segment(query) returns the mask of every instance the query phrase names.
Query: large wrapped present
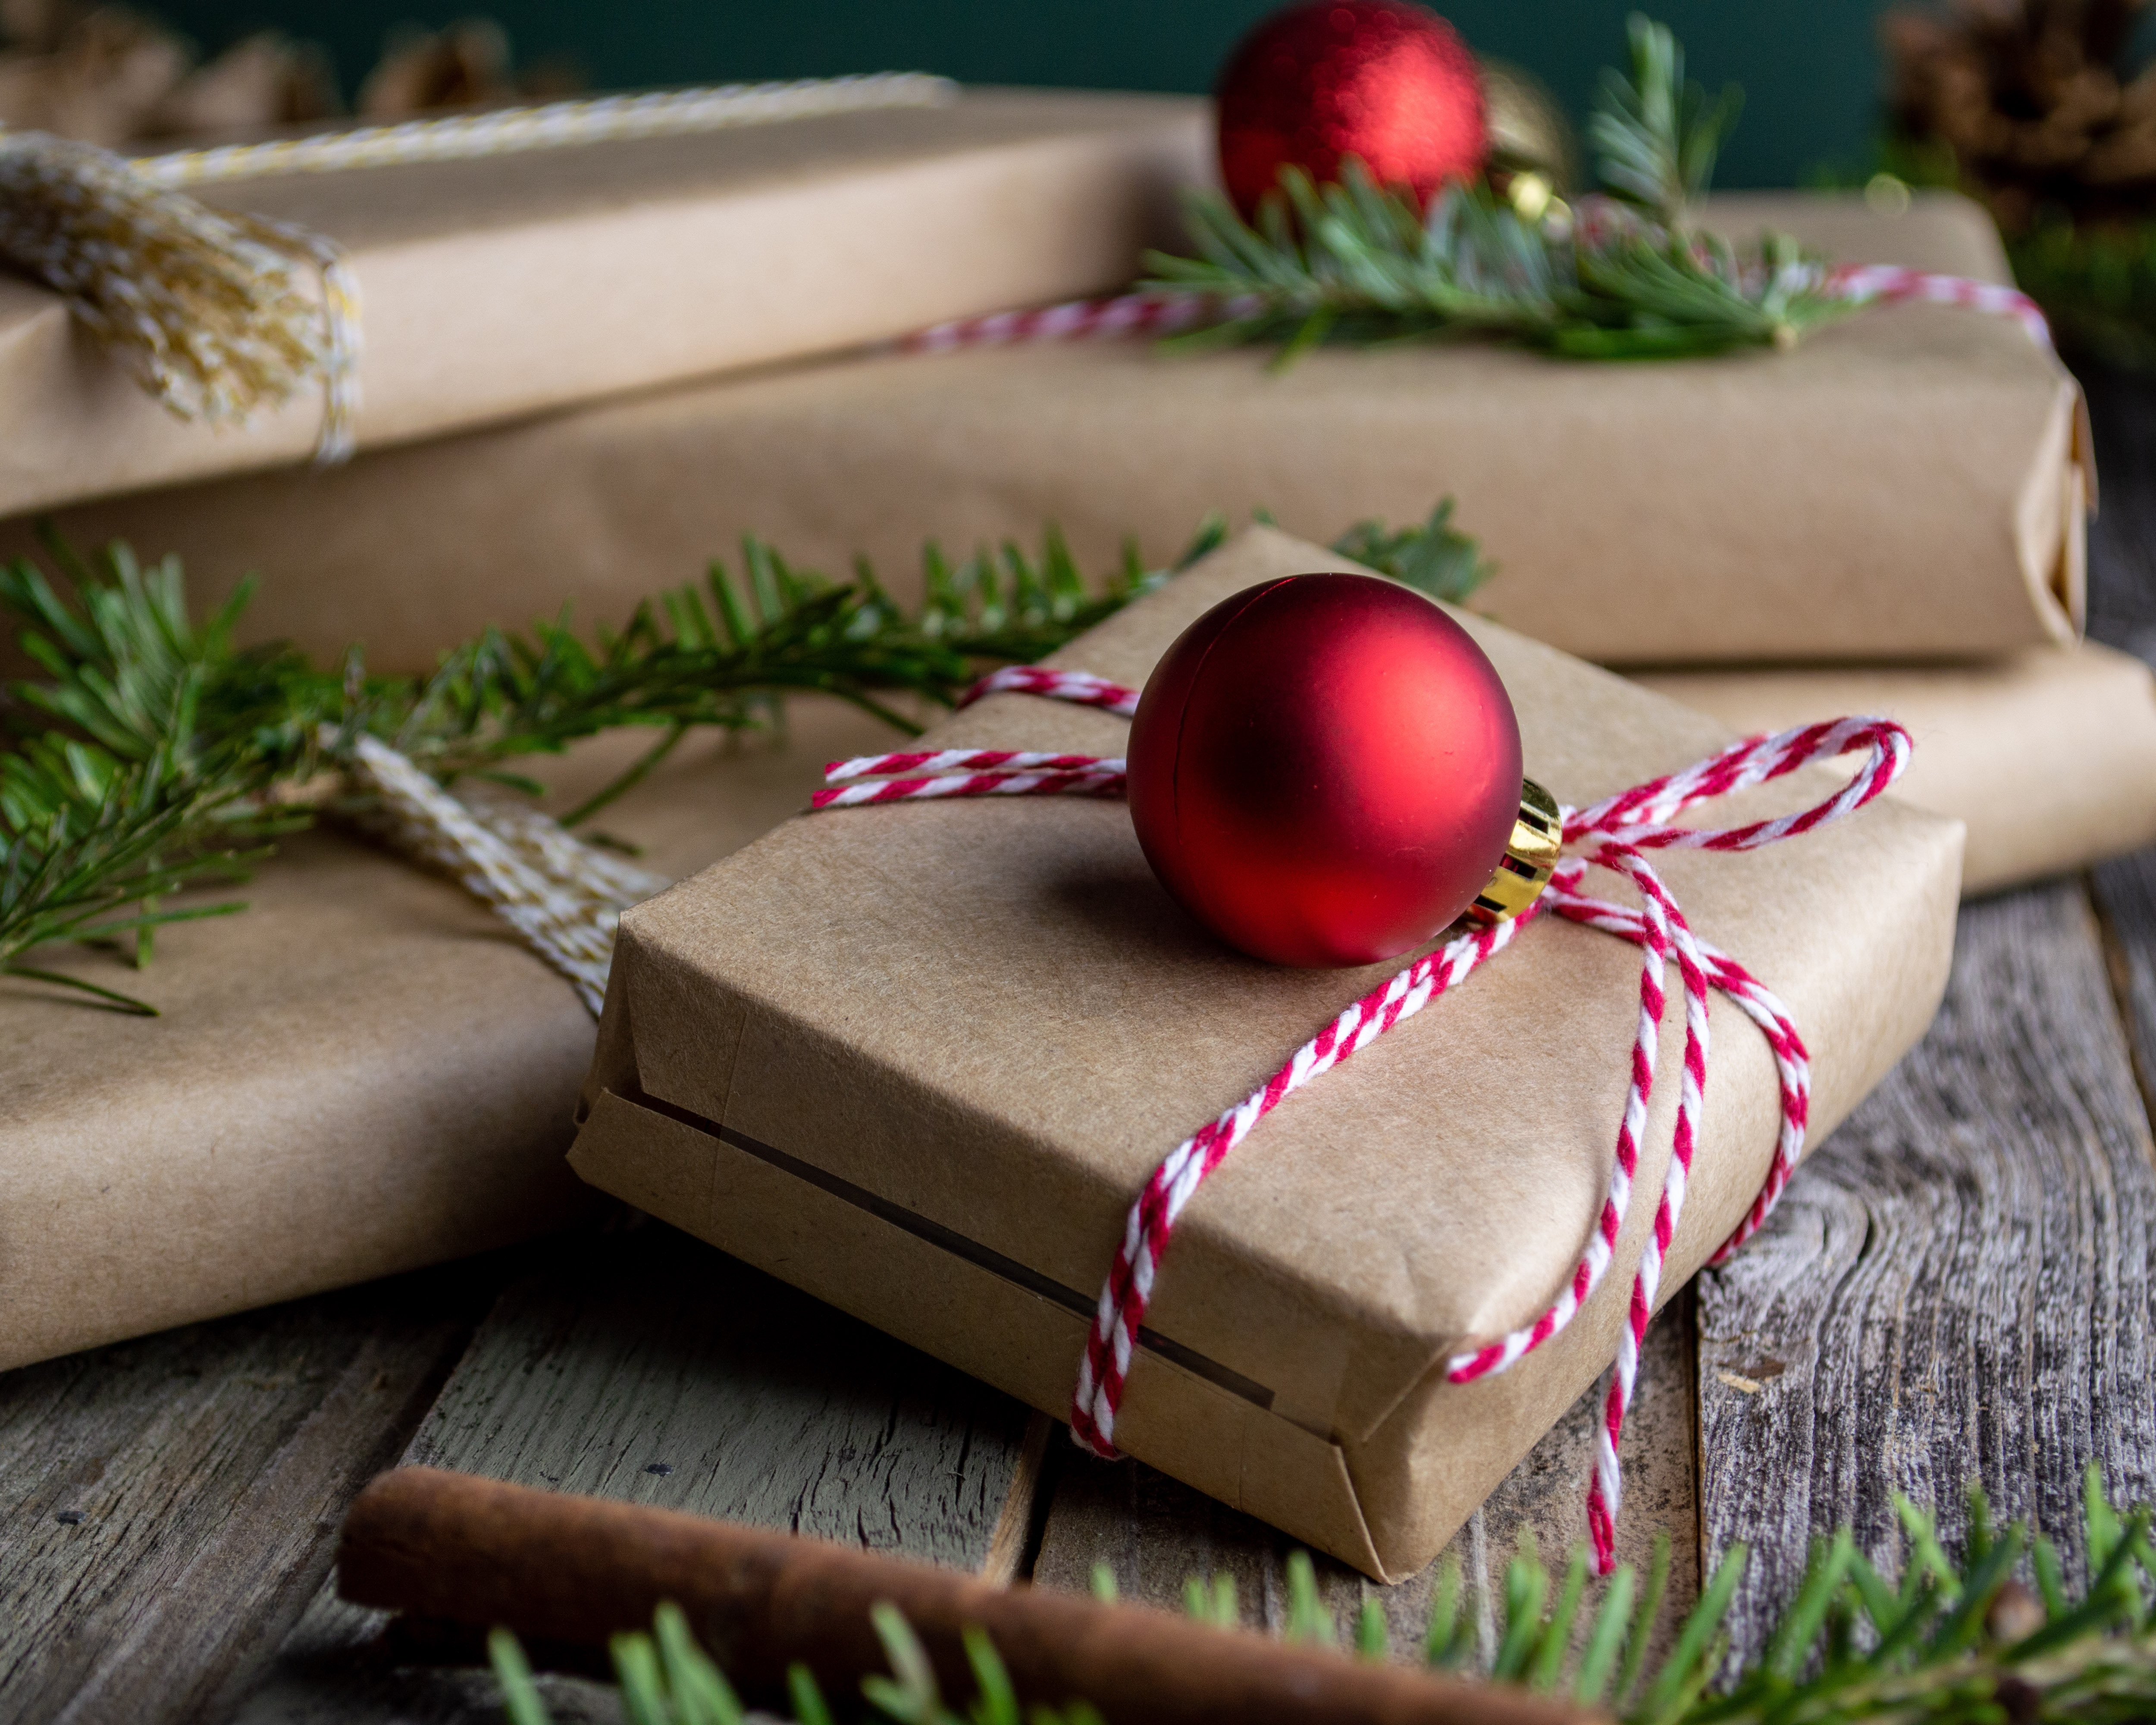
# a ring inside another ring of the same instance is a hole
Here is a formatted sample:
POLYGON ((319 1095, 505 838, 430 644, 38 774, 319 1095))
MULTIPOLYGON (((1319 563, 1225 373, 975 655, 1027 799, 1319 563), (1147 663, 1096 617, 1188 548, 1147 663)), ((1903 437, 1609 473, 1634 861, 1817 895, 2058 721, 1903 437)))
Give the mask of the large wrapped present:
MULTIPOLYGON (((752 364, 844 348, 942 318, 1120 285, 1173 221, 1173 187, 1204 172, 1204 110, 1188 98, 983 90, 949 95, 926 79, 890 86, 910 105, 490 154, 469 160, 400 161, 397 136, 372 146, 385 164, 318 171, 327 151, 248 157, 254 177, 177 182, 217 208, 287 224, 337 243, 359 287, 359 407, 352 429, 362 446, 396 443, 752 364)), ((75 321, 59 296, 23 278, 0 279, 0 513, 25 511, 177 480, 293 463, 316 447, 325 405, 312 388, 237 427, 185 423, 164 411, 75 321)), ((753 121, 758 110, 877 100, 874 85, 711 97, 717 119, 753 121)), ((635 103, 617 100, 497 128, 504 134, 639 124, 635 103)), ((671 98, 679 124, 696 123, 694 98, 671 98)))
MULTIPOLYGON (((1922 659, 1999 653, 2075 636, 2082 618, 2087 454, 2074 383, 2015 321, 1967 307, 1912 304, 1869 310, 1813 335, 1796 351, 1602 367, 1462 345, 1322 350, 1277 372, 1260 351, 1171 357, 1139 338, 874 357, 777 370, 369 457, 343 470, 239 480, 63 513, 70 536, 184 553, 202 591, 221 593, 251 569, 275 574, 252 626, 329 654, 363 639, 378 665, 414 669, 484 624, 575 605, 586 619, 613 620, 651 587, 681 578, 753 531, 808 564, 839 572, 863 552, 898 593, 916 582, 924 536, 959 554, 1060 522, 1082 561, 1100 566, 1132 535, 1152 562, 1172 558, 1204 513, 1266 508, 1288 529, 1327 542, 1360 517, 1415 521, 1448 492, 1499 568, 1473 607, 1580 656, 1609 663, 1922 659)), ((1855 200, 1760 195, 1715 201, 1709 219, 1738 234, 1771 223, 1840 258, 1998 280, 2005 268, 1988 219, 1962 199, 1923 196, 1902 216, 1876 216, 1855 200)))
MULTIPOLYGON (((593 1021, 576 993, 465 891, 371 844, 325 829, 295 838, 242 889, 245 912, 167 928, 147 969, 130 971, 108 951, 45 948, 38 964, 147 999, 161 1017, 120 1015, 32 979, 0 983, 0 1368, 478 1251, 557 1224, 589 1196, 564 1170, 577 1090, 593 1055, 593 1021)), ((786 746, 757 738, 690 750, 607 811, 607 826, 647 846, 646 865, 665 874, 694 869, 753 837, 803 803, 828 753, 889 744, 890 731, 848 707, 800 701, 786 746)), ((564 795, 594 789, 629 759, 633 737, 617 735, 572 756, 557 777, 564 795)))
POLYGON ((2141 660, 2091 641, 2067 649, 2034 648, 1996 661, 1959 665, 1772 670, 1700 670, 1641 674, 1640 682, 1746 735, 1777 731, 1823 712, 1877 713, 1906 725, 1917 747, 1896 793, 1907 802, 1961 820, 1968 830, 1962 882, 1965 896, 1993 892, 2156 844, 2156 680, 2141 660))
MULTIPOLYGON (((1069 1413, 1104 1277, 1132 1258, 1131 1204, 1178 1142, 1251 1095, 1301 1043, 1392 969, 1285 970, 1229 952, 1178 907, 1150 873, 1121 803, 1079 797, 997 797, 851 808, 800 819, 624 916, 573 1165, 584 1178, 1055 1414, 1069 1413)), ((1459 1382, 1458 1356, 1527 1327, 1563 1294, 1604 1217, 1643 998, 1638 949, 1598 929, 1543 917, 1457 987, 1263 1117, 1183 1208, 1170 1251, 1158 1260, 1112 1434, 1122 1449, 1382 1578, 1416 1571, 1614 1355, 1672 1147, 1685 1035, 1672 1000, 1626 1214, 1605 1275, 1569 1324, 1507 1370, 1459 1382)), ((1956 824, 1887 799, 1771 849, 1657 850, 1657 869, 1698 937, 1743 963, 1781 999, 1808 1049, 1811 1131, 1830 1131, 1923 1031, 1950 966, 1962 834, 1956 824)), ((1690 764, 1728 740, 1713 721, 1486 621, 1465 619, 1517 709, 1527 772, 1565 803, 1584 803, 1690 764)), ((1675 1291, 1744 1220, 1775 1163, 1783 1097, 1769 1043, 1719 994, 1707 1011, 1716 1056, 1659 1295, 1675 1291)), ((1254 529, 1045 661, 1134 687, 1191 620, 1258 580, 1350 564, 1309 544, 1254 529)), ((1108 711, 995 694, 931 732, 921 747, 1121 754, 1128 727, 1108 711)), ((1733 799, 1712 818, 1750 819, 1831 793, 1835 781, 1810 770, 1733 799)))

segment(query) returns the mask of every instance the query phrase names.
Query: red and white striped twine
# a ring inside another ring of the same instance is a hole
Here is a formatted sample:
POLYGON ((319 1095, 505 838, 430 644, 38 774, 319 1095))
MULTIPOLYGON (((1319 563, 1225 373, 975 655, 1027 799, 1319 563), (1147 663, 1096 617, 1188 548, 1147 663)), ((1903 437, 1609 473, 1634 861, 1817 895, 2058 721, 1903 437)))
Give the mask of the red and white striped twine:
MULTIPOLYGON (((1263 301, 1250 296, 1222 298, 1195 292, 1134 292, 937 324, 900 339, 893 345, 899 352, 920 353, 1142 335, 1159 336, 1230 321, 1263 309, 1263 301)), ((1887 305, 1914 300, 1958 305, 2015 319, 2037 344, 2048 351, 2052 344, 2048 322, 2034 300, 2014 288, 1962 277, 1932 274, 1891 265, 1840 265, 1825 270, 1819 282, 1824 294, 1859 305, 1887 305)))
MULTIPOLYGON (((1656 850, 1749 850, 1794 837, 1851 814, 1883 792, 1906 768, 1912 743, 1905 729, 1883 718, 1844 718, 1739 742, 1688 768, 1563 815, 1567 857, 1536 904, 1515 919, 1472 929, 1419 957, 1342 1011, 1246 1097, 1176 1147, 1157 1167, 1131 1208, 1080 1366, 1070 1418, 1074 1439, 1097 1455, 1114 1457, 1113 1427, 1159 1266, 1181 1214, 1206 1177, 1286 1098, 1458 985, 1546 911, 1643 947, 1637 1028, 1610 1178, 1594 1232, 1558 1297, 1531 1324, 1448 1360, 1449 1381, 1462 1384, 1504 1370, 1563 1330, 1609 1271, 1630 1206, 1652 1095, 1668 960, 1674 955, 1685 991, 1686 1050, 1671 1159, 1664 1173, 1653 1226, 1634 1276, 1629 1312, 1606 1396, 1587 1510, 1601 1570, 1614 1567, 1620 1439, 1665 1262, 1678 1226, 1697 1142, 1708 1056, 1710 989, 1724 993, 1765 1034, 1777 1062, 1783 1116, 1771 1167, 1749 1213, 1712 1260, 1719 1263, 1763 1224, 1802 1152, 1809 1103, 1809 1055, 1785 1006, 1738 962, 1695 934, 1646 855, 1656 850), (1860 750, 1866 762, 1834 797, 1791 814, 1716 830, 1670 824, 1686 808, 1860 750), (1582 889, 1588 868, 1599 866, 1630 881, 1640 897, 1636 909, 1589 896, 1582 889)), ((1122 759, 985 749, 868 756, 830 765, 815 809, 955 796, 1122 791, 1122 759)), ((1024 691, 1131 713, 1138 693, 1083 674, 1019 667, 997 672, 968 695, 1024 691)))
POLYGON ((2048 321, 2035 300, 2013 287, 1968 278, 1928 273, 1894 265, 1836 265, 1827 272, 1825 285, 1827 292, 1860 305, 1891 304, 1914 301, 1957 305, 2015 319, 2036 344, 2048 350, 2053 344, 2048 321))
POLYGON ((1255 298, 1221 298, 1196 292, 1138 292, 1007 311, 938 324, 901 338, 893 345, 902 352, 935 352, 986 347, 1097 339, 1139 335, 1162 336, 1240 316, 1261 307, 1255 298))

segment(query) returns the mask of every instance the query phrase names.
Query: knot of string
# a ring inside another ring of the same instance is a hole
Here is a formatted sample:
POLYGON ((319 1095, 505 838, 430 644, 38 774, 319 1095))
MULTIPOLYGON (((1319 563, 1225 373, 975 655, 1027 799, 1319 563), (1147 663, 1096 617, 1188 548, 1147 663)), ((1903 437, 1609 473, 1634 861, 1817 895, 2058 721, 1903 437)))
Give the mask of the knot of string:
MULTIPOLYGON (((1563 1331, 1608 1274, 1632 1202, 1656 1076, 1669 962, 1675 957, 1684 993, 1685 1047, 1673 1137, 1605 1394, 1587 1508, 1590 1535, 1603 1573, 1614 1567, 1621 1482, 1618 1450, 1647 1328, 1681 1214, 1699 1135, 1709 1052, 1709 993, 1721 992, 1763 1032, 1777 1062, 1782 1119, 1768 1174, 1745 1218, 1713 1257, 1718 1263, 1763 1224, 1802 1153, 1810 1101, 1809 1054, 1786 1007, 1738 962, 1695 933, 1648 857, 1665 850, 1752 850, 1843 819, 1882 793, 1907 766, 1909 734, 1887 719, 1856 717, 1814 724, 1737 743, 1685 769, 1563 814, 1564 857, 1542 896, 1519 917, 1459 932, 1341 1010, 1245 1098, 1183 1140, 1158 1164, 1130 1207, 1079 1364, 1070 1419, 1074 1440, 1096 1455, 1115 1456, 1114 1427, 1161 1264, 1179 1218, 1200 1185, 1265 1115, 1291 1095, 1460 984, 1545 914, 1608 932, 1642 947, 1636 1034, 1608 1185, 1590 1237, 1558 1296, 1530 1324, 1449 1358, 1448 1379, 1463 1384, 1504 1371, 1563 1331), (1675 825, 1685 810, 1815 764, 1861 752, 1864 761, 1832 796, 1795 813, 1719 829, 1675 825), (1589 895, 1584 880, 1595 867, 1630 882, 1640 901, 1630 906, 1589 895)), ((883 754, 831 763, 814 809, 963 796, 1124 793, 1125 760, 1068 753, 952 749, 883 754)), ((969 691, 967 703, 991 693, 1027 693, 1091 706, 1127 716, 1135 711, 1138 692, 1082 673, 1021 666, 997 672, 969 691)))

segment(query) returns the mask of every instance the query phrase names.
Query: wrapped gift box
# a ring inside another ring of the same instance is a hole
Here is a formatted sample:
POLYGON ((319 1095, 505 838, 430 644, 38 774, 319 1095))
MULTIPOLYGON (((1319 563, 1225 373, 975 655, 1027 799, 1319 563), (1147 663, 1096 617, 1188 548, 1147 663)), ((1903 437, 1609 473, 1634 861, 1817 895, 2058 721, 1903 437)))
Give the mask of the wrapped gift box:
MULTIPOLYGON (((1580 656, 1610 663, 1932 659, 2000 653, 2075 636, 2082 617, 2087 456, 2075 385, 2012 320, 1953 307, 1907 305, 1862 312, 1791 352, 1597 367, 1479 346, 1321 350, 1276 374, 1261 351, 1173 357, 1133 339, 796 366, 367 458, 340 472, 284 475, 166 492, 61 516, 71 537, 182 552, 202 593, 220 594, 250 569, 278 578, 251 613, 251 627, 331 655, 360 639, 382 668, 424 669, 447 642, 574 603, 585 619, 613 621, 653 587, 688 578, 752 530, 797 559, 838 572, 866 552, 896 593, 916 590, 923 537, 961 553, 1060 522, 1083 561, 1105 567, 1128 536, 1157 563, 1173 557, 1206 512, 1266 507, 1291 530, 1327 541, 1363 516, 1418 521, 1447 492, 1500 568, 1473 606, 1580 656)), ((1709 219, 1739 234, 1770 223, 1803 234, 1834 257, 2003 280, 2005 265, 1988 218, 1960 198, 1925 196, 1902 217, 1872 216, 1857 202, 1786 194, 1718 200, 1709 219)))
POLYGON ((2068 649, 2035 648, 1996 662, 1970 665, 1774 670, 1698 670, 1642 675, 1638 681, 1746 735, 1777 731, 1823 713, 1877 713, 1905 724, 1918 746, 1896 793, 1906 801, 1962 820, 1968 829, 1962 886, 1965 896, 1989 893, 2156 844, 2156 680, 2142 660, 2091 642, 2068 649))
MULTIPOLYGON (((739 367, 846 347, 950 316, 1114 287, 1132 278, 1144 245, 1173 231, 1173 187, 1205 172, 1209 148, 1203 103, 1176 97, 981 90, 942 107, 852 112, 707 133, 548 149, 479 160, 297 174, 203 186, 206 201, 323 232, 346 246, 364 294, 361 444, 392 444, 739 367)), ((29 281, 0 278, 0 514, 187 479, 292 464, 314 448, 321 403, 305 393, 238 431, 180 423, 154 403, 73 323, 61 300, 29 281)))
MULTIPOLYGON (((151 967, 136 973, 105 952, 48 947, 37 961, 146 998, 163 1013, 155 1019, 120 1015, 29 980, 0 981, 0 1368, 481 1250, 558 1224, 589 1195, 564 1169, 578 1086, 593 1056, 593 1022, 569 986, 464 891, 365 843, 320 830, 290 841, 245 888, 245 913, 167 928, 151 967)), ((891 732, 847 707, 798 701, 788 742, 714 743, 656 775, 607 811, 605 826, 649 845, 648 865, 675 873, 716 858, 802 805, 829 753, 889 746, 891 732)), ((567 795, 594 788, 649 740, 618 735, 572 757, 556 777, 567 795)))
MULTIPOLYGON (((1132 1200, 1158 1161, 1389 970, 1287 971, 1248 960, 1213 942, 1156 884, 1119 803, 1069 797, 894 804, 799 819, 625 915, 573 1166, 588 1180, 1053 1413, 1065 1414, 1090 1318, 1132 1200)), ((1533 926, 1486 970, 1265 1119, 1191 1202, 1161 1271, 1115 1434, 1128 1452, 1383 1579, 1415 1572, 1611 1358, 1653 1199, 1635 1202, 1609 1278, 1568 1330, 1508 1372, 1461 1387, 1445 1381, 1450 1354, 1534 1318, 1570 1274, 1602 1204, 1638 1009, 1639 952, 1624 941, 1553 919, 1533 926)), ((1887 800, 1800 841, 1743 855, 1659 852, 1657 864, 1698 932, 1745 963, 1788 1003, 1810 1047, 1814 1137, 1832 1128, 1923 1030, 1950 963, 1962 834, 1957 824, 1887 800)), ((1528 772, 1563 800, 1582 803, 1690 763, 1727 740, 1713 721, 1482 620, 1468 619, 1518 709, 1528 772)), ((1774 1065, 1758 1033, 1718 998, 1702 1142, 1661 1291, 1674 1292, 1746 1214, 1771 1158, 1779 1111, 1774 1065)), ((1314 547, 1255 529, 1050 660, 1136 685, 1181 629, 1214 603, 1265 577, 1349 565, 1314 547)), ((932 731, 925 745, 1120 752, 1128 727, 1106 713, 1021 696, 994 696, 932 731)), ((1683 1038, 1674 998, 1636 1189, 1653 1194, 1667 1163, 1683 1038)), ((1813 799, 1830 783, 1817 771, 1716 810, 1732 820, 1813 799)))

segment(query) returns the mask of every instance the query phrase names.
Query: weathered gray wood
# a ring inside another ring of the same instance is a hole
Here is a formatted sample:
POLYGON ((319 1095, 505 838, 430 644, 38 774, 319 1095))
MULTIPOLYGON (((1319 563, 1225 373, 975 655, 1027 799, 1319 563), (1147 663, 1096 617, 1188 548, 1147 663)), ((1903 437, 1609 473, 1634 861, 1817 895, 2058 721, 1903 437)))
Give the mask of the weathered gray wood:
POLYGON ((1703 1540, 1711 1554, 1744 1540, 1754 1557, 1732 1619, 1736 1653, 1757 1652, 1801 1570, 1810 1536, 1848 1522, 1875 1558, 1899 1553, 1892 1493, 1901 1491, 1958 1529, 1964 1483, 1979 1478, 1998 1510, 2071 1538, 2083 1468, 2096 1461, 2114 1492, 2138 1500, 2156 1493, 2156 1401, 2151 1307, 2156 1201, 2149 1132, 2106 977, 2096 924, 2080 884, 2069 882, 1965 907, 1948 994, 1933 1031, 1872 1098, 1806 1161, 1766 1231, 1727 1266, 1701 1278, 1699 1300, 1703 1540))
POLYGON ((2146 850, 2097 868, 2091 877, 2094 901, 2102 922, 2111 980, 2123 1016, 2134 1071, 2145 1102, 2156 1104, 2156 850, 2146 850))
MULTIPOLYGON (((1285 1625, 1285 1563, 1296 1543, 1256 1520, 1223 1506, 1136 1462, 1102 1463, 1062 1446, 1053 1468, 1050 1506, 1034 1577, 1037 1584, 1085 1591, 1096 1563, 1107 1565, 1123 1598, 1179 1605, 1187 1578, 1232 1575, 1244 1621, 1277 1631, 1285 1625)), ((1681 1293, 1650 1329, 1623 1450, 1627 1492, 1620 1527, 1620 1558, 1645 1566, 1656 1530, 1671 1532, 1674 1550, 1666 1625, 1689 1607, 1697 1586, 1691 1300, 1681 1293)), ((1555 1568, 1585 1541, 1584 1502, 1600 1405, 1599 1389, 1582 1398, 1496 1490, 1448 1548, 1462 1565, 1486 1665, 1496 1650, 1506 1563, 1527 1541, 1555 1568)), ((1315 1560, 1321 1594, 1345 1633, 1368 1598, 1382 1603, 1395 1657, 1415 1657, 1425 1632, 1437 1563, 1403 1584, 1383 1588, 1328 1558, 1315 1560)))
MULTIPOLYGON (((390 1615, 338 1600, 333 1584, 322 1586, 280 1648, 268 1677, 247 1697, 236 1718, 248 1725, 501 1725, 501 1693, 490 1671, 482 1667, 403 1664, 377 1644, 390 1615)), ((542 1672, 538 1680, 556 1725, 621 1725, 619 1693, 609 1686, 581 1678, 542 1672)))
POLYGON ((576 1251, 504 1294, 411 1442, 404 1460, 537 1486, 617 1498, 853 1543, 973 1569, 985 1562, 1022 1450, 1029 1414, 1009 1398, 662 1224, 649 1223, 576 1251))
POLYGON ((155 1721, 210 1715, 297 1619, 330 1564, 336 1527, 352 1495, 401 1447, 500 1282, 500 1263, 483 1261, 165 1333, 0 1376, 0 1497, 8 1520, 0 1546, 0 1692, 8 1720, 155 1721))
MULTIPOLYGON (((609 1237, 562 1244, 549 1266, 505 1291, 408 1445, 403 1461, 772 1527, 1007 1576, 1023 1561, 1046 1427, 1012 1399, 667 1227, 650 1222, 609 1237)), ((239 1715, 244 1722, 454 1721, 498 1717, 492 1682, 481 1674, 404 1667, 372 1643, 387 1619, 341 1604, 327 1584, 239 1715)))

